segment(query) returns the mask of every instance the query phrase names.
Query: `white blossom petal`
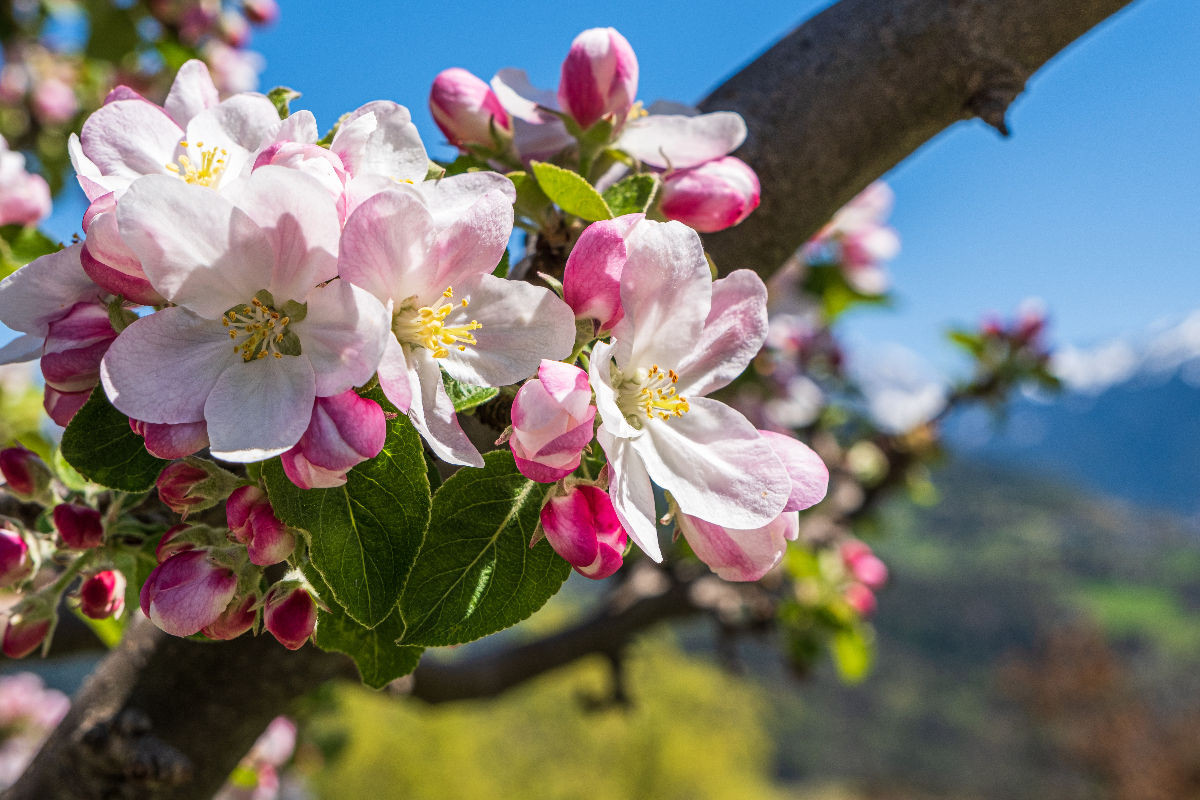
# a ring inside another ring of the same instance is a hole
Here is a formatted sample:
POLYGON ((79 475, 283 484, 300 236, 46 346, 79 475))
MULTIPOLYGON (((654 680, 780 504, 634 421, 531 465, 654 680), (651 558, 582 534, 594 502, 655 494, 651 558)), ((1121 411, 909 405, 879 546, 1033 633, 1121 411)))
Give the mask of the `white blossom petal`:
POLYGON ((204 418, 207 422, 211 452, 215 457, 234 462, 255 462, 281 454, 297 443, 308 427, 315 398, 315 377, 309 361, 301 357, 286 356, 235 363, 223 371, 204 403, 204 418))

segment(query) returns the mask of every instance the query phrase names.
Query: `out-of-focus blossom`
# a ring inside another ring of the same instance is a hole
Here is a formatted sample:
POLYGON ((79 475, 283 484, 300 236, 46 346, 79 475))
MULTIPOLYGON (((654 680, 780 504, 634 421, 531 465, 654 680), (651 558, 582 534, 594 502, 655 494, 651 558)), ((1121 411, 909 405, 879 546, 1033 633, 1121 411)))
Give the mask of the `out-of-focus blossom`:
POLYGON ((29 671, 0 676, 0 729, 4 732, 0 747, 0 788, 6 788, 15 783, 39 749, 43 741, 65 716, 71 706, 68 697, 58 690, 46 688, 41 678, 29 671))
POLYGON ((732 156, 726 156, 705 163, 693 168, 670 172, 664 176, 662 186, 661 212, 669 219, 678 220, 703 233, 716 232, 739 224, 760 204, 761 188, 756 174, 746 163, 732 156))
POLYGON ((848 284, 863 295, 878 295, 888 291, 889 279, 883 266, 899 253, 900 243, 896 232, 885 224, 894 203, 894 193, 885 183, 876 181, 835 214, 834 218, 815 235, 801 250, 801 257, 811 264, 836 264, 840 266, 848 284))
POLYGON ((52 477, 49 468, 36 453, 20 446, 16 446, 0 450, 0 472, 3 476, 9 491, 22 500, 30 500, 41 496, 49 486, 52 477))
POLYGON ((852 583, 845 588, 843 596, 848 605, 862 618, 869 617, 875 613, 878 603, 874 593, 866 585, 859 583, 852 583))
POLYGON ((42 122, 53 124, 61 124, 72 120, 80 107, 74 91, 69 84, 57 78, 49 78, 38 82, 33 91, 32 102, 34 112, 42 122))
POLYGON ((840 554, 847 569, 855 580, 873 590, 878 590, 887 582, 888 572, 886 565, 874 554, 869 546, 860 540, 848 540, 840 546, 840 554))
MULTIPOLYGON (((296 747, 297 729, 296 724, 286 716, 279 716, 274 719, 239 764, 239 773, 254 775, 254 785, 227 783, 213 800, 277 800, 286 789, 279 773, 291 758, 296 747)), ((308 796, 303 794, 296 797, 308 796)))
POLYGON ((263 56, 257 52, 238 49, 218 40, 211 40, 202 47, 202 55, 205 61, 210 67, 214 83, 222 94, 234 94, 254 91, 258 87, 259 77, 266 65, 263 56))
POLYGON ((358 464, 379 454, 385 442, 387 429, 385 415, 378 403, 360 396, 351 389, 341 394, 317 398, 308 427, 296 445, 281 456, 284 472, 293 483, 303 489, 326 488, 343 485, 346 481, 348 471, 358 464))
POLYGON ((540 518, 543 531, 554 550, 572 565, 577 572, 592 579, 602 579, 615 573, 621 566, 628 539, 608 494, 598 487, 589 485, 568 486, 562 493, 553 493, 541 510, 540 518))
POLYGON ((526 382, 514 398, 512 410, 512 433, 508 441, 518 468, 526 477, 539 482, 554 482, 574 471, 579 465, 583 450, 592 439, 592 426, 596 408, 591 403, 591 393, 587 373, 575 366, 556 361, 542 360, 537 378, 526 382))
POLYGON ((33 565, 28 546, 23 536, 15 529, 5 525, 0 528, 0 587, 10 587, 27 577, 32 570, 33 565))
POLYGON ((22 602, 15 609, 9 611, 4 624, 4 629, 0 649, 5 656, 14 659, 24 658, 40 647, 48 634, 53 622, 53 611, 39 604, 22 602))
POLYGON ((20 153, 9 150, 7 142, 0 136, 0 225, 18 224, 27 226, 36 224, 49 215, 51 208, 51 197, 49 187, 45 179, 25 170, 25 157, 20 153))

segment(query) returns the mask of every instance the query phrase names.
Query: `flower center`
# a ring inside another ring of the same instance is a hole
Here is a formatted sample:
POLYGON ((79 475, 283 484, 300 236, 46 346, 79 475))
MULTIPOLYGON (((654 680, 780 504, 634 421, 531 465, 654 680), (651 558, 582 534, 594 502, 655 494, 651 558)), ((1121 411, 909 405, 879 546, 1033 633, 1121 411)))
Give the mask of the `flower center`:
POLYGON ((431 305, 422 307, 414 311, 410 302, 402 305, 393 322, 393 330, 399 341, 424 347, 430 350, 435 358, 442 358, 448 355, 448 346, 454 346, 460 351, 465 351, 468 345, 474 345, 478 343, 471 331, 482 328, 482 324, 475 320, 463 325, 451 326, 445 324, 445 320, 456 307, 468 307, 469 301, 463 298, 458 305, 452 302, 453 294, 451 286, 442 293, 442 298, 431 305))
POLYGON ((618 404, 631 424, 638 423, 633 426, 641 428, 641 420, 656 417, 662 420, 681 416, 691 410, 686 397, 678 395, 675 385, 678 381, 678 375, 673 369, 663 370, 657 365, 653 365, 647 370, 643 368, 638 370, 627 380, 623 382, 619 391, 618 404))
MULTIPOLYGON (((193 164, 187 155, 179 155, 177 164, 171 163, 166 165, 166 169, 176 175, 189 184, 212 187, 218 182, 226 167, 226 157, 229 151, 215 146, 204 151, 204 142, 200 142, 196 145, 201 151, 200 162, 198 166, 193 164)), ((180 146, 186 149, 189 145, 186 141, 181 141, 180 146)))
POLYGON ((234 352, 241 354, 244 363, 265 358, 270 355, 277 359, 287 355, 295 356, 301 353, 299 337, 289 327, 294 320, 291 316, 275 309, 271 295, 264 290, 255 295, 248 304, 236 306, 227 311, 222 318, 223 325, 228 329, 229 338, 233 341, 234 352))

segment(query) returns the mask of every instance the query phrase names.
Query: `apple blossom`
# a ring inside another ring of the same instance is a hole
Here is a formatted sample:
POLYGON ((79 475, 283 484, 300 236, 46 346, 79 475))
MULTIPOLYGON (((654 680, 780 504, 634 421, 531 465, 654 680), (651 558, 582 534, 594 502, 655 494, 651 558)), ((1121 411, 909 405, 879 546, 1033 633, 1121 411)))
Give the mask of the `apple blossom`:
POLYGON ((877 609, 877 600, 870 588, 860 583, 852 583, 846 587, 843 593, 843 598, 859 617, 870 617, 877 609))
POLYGON ((309 593, 301 586, 291 581, 276 583, 268 592, 264 601, 264 627, 285 647, 290 650, 296 650, 305 644, 315 629, 317 618, 317 611, 315 603, 309 593))
POLYGON ((680 513, 675 517, 678 527, 697 557, 722 578, 731 581, 756 581, 782 560, 788 541, 795 540, 799 533, 798 511, 814 505, 825 496, 828 484, 828 470, 819 457, 803 443, 784 435, 768 431, 760 431, 784 466, 791 482, 791 491, 782 513, 766 525, 751 529, 734 529, 708 522, 698 516, 680 513))
POLYGON ((885 564, 874 554, 869 546, 858 540, 848 540, 842 544, 839 549, 843 562, 854 579, 868 588, 874 590, 882 588, 887 581, 888 575, 888 570, 885 564))
POLYGON ((279 166, 258 168, 226 196, 162 176, 149 176, 132 185, 116 209, 123 235, 138 256, 154 288, 177 305, 136 320, 117 337, 101 364, 101 379, 112 404, 132 418, 151 423, 205 423, 213 455, 231 461, 257 461, 286 451, 299 440, 307 427, 315 397, 337 394, 369 380, 382 354, 388 323, 387 310, 366 292, 344 281, 334 280, 340 227, 334 201, 312 177, 279 166))
POLYGON ((202 628, 204 635, 211 639, 218 640, 228 640, 236 638, 252 628, 257 618, 258 610, 258 597, 252 593, 241 597, 234 597, 224 611, 218 616, 216 620, 202 628))
POLYGON ((237 586, 237 577, 229 568, 215 563, 209 551, 204 549, 192 549, 175 554, 157 566, 145 581, 140 593, 140 604, 143 612, 157 627, 170 634, 178 636, 189 636, 216 622, 232 600, 237 586))
POLYGON ((104 531, 100 512, 87 506, 70 503, 63 503, 55 506, 52 513, 53 523, 66 547, 73 549, 89 549, 98 547, 103 543, 104 531))
POLYGON ((663 177, 660 211, 669 219, 678 220, 703 233, 716 232, 739 224, 759 205, 761 190, 757 175, 746 163, 730 155, 703 163, 696 167, 670 172, 663 177))
POLYGON ((0 528, 0 587, 10 587, 25 579, 32 571, 33 565, 28 546, 23 536, 16 530, 3 524, 0 528))
POLYGON ((243 486, 233 492, 227 500, 226 509, 228 526, 233 539, 247 546, 251 563, 261 566, 267 566, 284 561, 295 548, 295 536, 276 516, 263 490, 256 486, 243 486))
POLYGON ((621 567, 628 537, 618 518, 609 495, 598 487, 589 485, 568 486, 562 493, 553 492, 540 512, 541 528, 554 550, 572 565, 575 570, 586 577, 600 579, 610 576, 621 567))
POLYGON ((638 63, 631 46, 625 38, 612 27, 585 30, 575 38, 562 65, 557 97, 562 109, 572 117, 582 129, 587 129, 602 118, 611 116, 618 124, 624 121, 636 99, 638 80, 638 63))
POLYGON ((23 225, 35 225, 50 214, 51 198, 49 186, 44 178, 25 169, 25 158, 21 153, 10 151, 4 138, 0 136, 0 225, 18 224, 23 225))
POLYGON ((744 269, 713 283, 698 234, 680 223, 642 220, 625 237, 629 255, 621 275, 621 300, 625 315, 614 331, 614 341, 594 345, 589 372, 602 422, 596 436, 608 456, 613 504, 626 531, 651 558, 661 561, 651 480, 670 493, 680 510, 729 528, 750 529, 766 525, 781 514, 792 487, 785 468, 764 438, 737 410, 702 396, 729 383, 757 353, 766 334, 766 290, 758 276, 744 269))
POLYGON ((296 445, 280 456, 286 476, 301 489, 328 488, 345 484, 348 471, 356 465, 379 454, 386 439, 386 418, 378 403, 360 396, 351 389, 334 396, 317 398, 307 430, 296 445))
POLYGON ((490 86, 468 71, 460 68, 450 68, 439 73, 432 85, 429 102, 434 121, 452 144, 459 147, 474 145, 490 149, 496 147, 493 130, 499 135, 511 135, 512 122, 490 86))
POLYGON ((881 294, 887 290, 890 281, 882 265, 899 254, 900 241, 894 230, 885 224, 894 202, 894 194, 887 184, 877 181, 869 186, 837 212, 832 219, 801 250, 802 257, 811 264, 820 263, 835 263, 840 266, 847 281, 857 292, 869 295, 881 294))
POLYGON ((661 170, 680 170, 695 167, 730 154, 742 144, 748 132, 743 118, 735 112, 715 112, 700 114, 694 109, 678 103, 659 101, 649 107, 646 114, 630 120, 623 128, 613 147, 626 153, 646 165, 661 170))
POLYGON ((86 616, 93 619, 103 619, 120 614, 124 606, 126 579, 119 570, 104 570, 85 577, 79 589, 80 611, 86 616))
POLYGON ((533 481, 554 482, 573 472, 580 464, 582 451, 592 439, 595 408, 591 403, 591 393, 587 373, 575 366, 556 361, 542 360, 537 377, 527 381, 517 393, 512 406, 512 432, 508 442, 513 453, 518 470, 533 481))
MULTIPOLYGON (((363 288, 392 308, 391 331, 378 373, 381 389, 397 409, 407 413, 437 456, 452 463, 482 466, 482 458, 459 427, 442 379, 443 368, 454 379, 473 386, 504 386, 531 375, 543 358, 561 359, 570 353, 576 332, 570 309, 549 290, 490 275, 506 248, 513 220, 511 183, 506 191, 491 189, 479 195, 438 196, 435 189, 425 191, 403 186, 373 196, 352 213, 343 232, 339 263, 342 279, 363 288), (454 205, 454 214, 445 214, 446 205, 454 205)), ((455 180, 448 178, 437 183, 455 187, 455 180)), ((458 176, 475 181, 474 175, 458 176)))
POLYGON ((0 651, 9 658, 20 659, 30 654, 41 646, 50 630, 53 620, 52 611, 32 605, 27 605, 8 612, 0 645, 0 651))
POLYGON ((592 319, 597 321, 597 333, 608 333, 623 318, 624 313, 621 303, 620 277, 629 255, 625 240, 633 226, 645 217, 641 214, 629 214, 614 219, 595 222, 583 231, 567 259, 563 277, 563 298, 579 319, 592 319))
POLYGON ((141 420, 130 419, 130 426, 134 433, 143 437, 145 446, 149 453, 164 460, 180 459, 193 454, 209 446, 206 425, 202 422, 172 424, 168 423, 148 423, 141 420))
POLYGON ((20 499, 28 501, 43 495, 49 487, 52 475, 48 467, 36 453, 21 446, 15 446, 0 450, 0 470, 9 491, 20 499))

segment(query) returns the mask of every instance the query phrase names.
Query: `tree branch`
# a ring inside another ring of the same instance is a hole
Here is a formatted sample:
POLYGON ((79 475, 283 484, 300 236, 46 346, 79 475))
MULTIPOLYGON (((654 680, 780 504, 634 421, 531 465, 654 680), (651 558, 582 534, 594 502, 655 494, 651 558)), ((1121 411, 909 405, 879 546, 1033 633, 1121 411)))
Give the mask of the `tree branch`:
POLYGON ((1006 136, 1005 111, 1037 69, 1078 37, 1131 2, 1125 0, 842 0, 795 30, 701 101, 704 111, 731 110, 741 113, 749 127, 749 138, 738 153, 762 178, 762 205, 740 226, 706 237, 706 246, 723 272, 749 265, 765 276, 771 274, 848 200, 944 129, 963 118, 979 117, 1006 136))

